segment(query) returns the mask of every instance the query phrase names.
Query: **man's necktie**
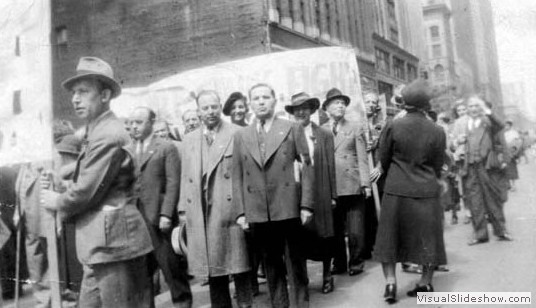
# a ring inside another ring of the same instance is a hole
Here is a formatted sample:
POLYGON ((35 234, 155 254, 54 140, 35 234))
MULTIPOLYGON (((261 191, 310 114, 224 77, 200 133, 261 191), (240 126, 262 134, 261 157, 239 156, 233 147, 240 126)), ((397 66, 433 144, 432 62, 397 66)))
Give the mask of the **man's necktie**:
POLYGON ((214 140, 214 132, 212 130, 208 130, 205 135, 206 140, 208 145, 211 146, 214 140))
POLYGON ((338 127, 338 122, 333 122, 332 129, 332 131, 335 136, 337 135, 338 127))
POLYGON ((136 151, 136 158, 139 166, 140 165, 141 165, 142 160, 143 156, 143 149, 144 145, 143 144, 143 140, 139 140, 141 141, 138 141, 136 151))
POLYGON ((265 144, 266 135, 265 126, 265 120, 260 120, 260 128, 258 133, 259 143, 259 148, 261 156, 261 159, 264 163, 265 157, 265 151, 266 153, 265 144))

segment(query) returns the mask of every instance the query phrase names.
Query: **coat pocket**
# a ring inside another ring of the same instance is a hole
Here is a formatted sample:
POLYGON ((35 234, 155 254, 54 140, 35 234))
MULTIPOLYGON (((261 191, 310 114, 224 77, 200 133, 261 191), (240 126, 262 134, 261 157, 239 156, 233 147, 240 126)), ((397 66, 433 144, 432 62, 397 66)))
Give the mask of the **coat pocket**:
POLYGON ((106 247, 117 248, 126 247, 128 242, 127 233, 127 225, 126 216, 123 209, 104 211, 105 215, 104 216, 105 237, 106 247))

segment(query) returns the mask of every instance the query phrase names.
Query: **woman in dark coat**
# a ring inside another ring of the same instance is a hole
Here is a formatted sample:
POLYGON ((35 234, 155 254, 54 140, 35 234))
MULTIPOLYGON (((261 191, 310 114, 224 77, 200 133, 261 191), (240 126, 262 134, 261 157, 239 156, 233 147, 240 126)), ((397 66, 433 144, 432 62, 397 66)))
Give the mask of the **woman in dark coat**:
POLYGON ((303 249, 308 259, 323 262, 323 280, 322 293, 331 293, 334 288, 334 280, 331 274, 331 265, 334 248, 334 232, 333 211, 337 197, 335 179, 334 139, 331 131, 322 128, 310 121, 310 117, 320 106, 320 101, 302 92, 292 96, 290 105, 285 106, 285 110, 294 116, 295 120, 303 126, 312 158, 314 173, 314 211, 313 220, 304 226, 303 249))
POLYGON ((232 123, 240 126, 244 127, 248 125, 247 120, 247 116, 249 109, 247 105, 247 99, 242 93, 238 92, 233 92, 226 101, 223 107, 223 114, 230 117, 232 123))
POLYGON ((386 280, 386 287, 384 297, 387 302, 392 303, 396 302, 396 281, 395 270, 397 262, 409 262, 421 265, 423 269, 421 279, 414 289, 408 292, 408 296, 416 296, 418 292, 433 292, 432 277, 435 266, 446 264, 446 257, 443 238, 442 209, 439 198, 442 186, 440 179, 446 145, 446 136, 442 129, 426 118, 422 110, 429 104, 430 97, 428 85, 424 81, 418 80, 409 85, 401 92, 407 111, 407 115, 394 121, 387 126, 380 142, 380 154, 381 166, 387 174, 374 254, 374 258, 381 262, 386 280))

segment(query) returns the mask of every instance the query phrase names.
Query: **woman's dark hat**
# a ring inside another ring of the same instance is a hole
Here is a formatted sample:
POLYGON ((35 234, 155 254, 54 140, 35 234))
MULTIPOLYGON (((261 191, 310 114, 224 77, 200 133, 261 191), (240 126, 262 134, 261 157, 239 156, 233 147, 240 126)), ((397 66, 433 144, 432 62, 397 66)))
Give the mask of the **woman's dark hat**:
POLYGON ((350 98, 347 96, 342 94, 340 90, 336 88, 333 88, 327 92, 325 101, 322 104, 322 108, 324 111, 328 107, 329 103, 335 99, 342 99, 344 102, 346 106, 348 106, 350 102, 350 98))
POLYGON ((319 108, 320 104, 319 100, 317 98, 311 97, 306 93, 305 92, 301 92, 296 94, 292 95, 291 100, 291 104, 285 106, 285 109, 288 113, 293 114, 294 110, 294 108, 308 104, 312 110, 312 114, 313 113, 319 108))
POLYGON ((401 92, 402 97, 403 101, 406 106, 410 106, 421 109, 427 107, 432 97, 431 90, 429 86, 428 82, 422 79, 418 79, 407 85, 401 92))
POLYGON ((94 57, 81 57, 76 69, 76 75, 67 79, 62 83, 62 87, 67 90, 70 91, 72 87, 75 82, 81 79, 92 77, 100 80, 110 86, 112 93, 112 98, 119 96, 121 92, 121 87, 117 81, 114 78, 113 70, 109 64, 101 59, 94 57))
POLYGON ((247 100, 247 98, 240 92, 233 92, 226 101, 223 107, 223 109, 222 111, 224 115, 229 116, 230 116, 230 112, 235 101, 239 100, 243 100, 246 105, 246 108, 247 110, 247 104, 246 104, 247 100))

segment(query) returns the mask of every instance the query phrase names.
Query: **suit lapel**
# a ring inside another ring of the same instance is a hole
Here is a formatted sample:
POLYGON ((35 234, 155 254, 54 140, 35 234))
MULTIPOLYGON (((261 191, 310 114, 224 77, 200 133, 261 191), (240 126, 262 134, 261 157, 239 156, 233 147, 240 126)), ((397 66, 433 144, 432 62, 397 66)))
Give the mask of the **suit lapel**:
POLYGON ((275 118, 269 131, 266 135, 266 149, 264 165, 267 162, 280 146, 285 138, 289 133, 292 127, 288 125, 284 125, 283 126, 284 122, 276 118, 275 118))
POLYGON ((342 118, 339 123, 337 134, 335 137, 334 144, 335 150, 337 149, 345 138, 347 126, 347 120, 346 122, 345 118, 342 118))
POLYGON ((220 129, 215 135, 215 139, 213 143, 209 149, 208 156, 208 164, 207 173, 209 177, 216 167, 221 160, 225 152, 229 145, 231 139, 229 135, 230 131, 227 123, 222 122, 220 129))
POLYGON ((144 168, 145 165, 154 153, 155 153, 158 142, 156 138, 157 137, 152 136, 146 152, 145 150, 144 152, 140 166, 140 170, 144 168))
POLYGON ((250 152, 253 158, 257 163, 260 167, 261 166, 263 165, 261 159, 260 151, 258 141, 257 122, 255 119, 251 125, 246 128, 244 133, 243 136, 243 140, 245 144, 246 149, 250 152))

